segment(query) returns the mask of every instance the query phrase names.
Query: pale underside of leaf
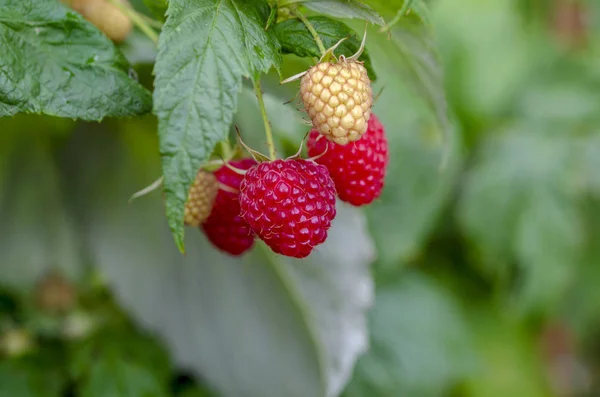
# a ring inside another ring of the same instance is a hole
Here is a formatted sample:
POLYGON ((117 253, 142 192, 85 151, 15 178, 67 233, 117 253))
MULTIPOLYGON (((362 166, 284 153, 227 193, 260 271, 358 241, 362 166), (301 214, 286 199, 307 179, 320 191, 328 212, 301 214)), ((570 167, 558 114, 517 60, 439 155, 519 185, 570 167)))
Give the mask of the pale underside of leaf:
POLYGON ((359 360, 354 377, 343 397, 382 396, 421 396, 430 397, 443 395, 445 390, 457 380, 464 376, 470 368, 474 357, 465 319, 458 304, 449 293, 427 277, 417 273, 408 273, 400 281, 386 285, 377 292, 376 303, 370 314, 371 340, 371 350, 359 360))
MULTIPOLYGON (((147 180, 139 178, 158 164, 137 164, 131 155, 132 148, 117 152, 104 150, 115 144, 95 142, 95 150, 114 159, 113 168, 100 170, 80 169, 74 190, 88 192, 88 199, 80 207, 85 209, 88 241, 94 259, 121 302, 143 325, 161 335, 170 347, 177 364, 206 379, 224 397, 334 396, 350 377, 355 360, 367 347, 366 312, 372 303, 373 287, 368 267, 374 256, 373 244, 367 232, 363 215, 358 210, 340 205, 327 242, 317 248, 309 258, 301 261, 289 259, 266 252, 267 248, 259 242, 253 251, 238 259, 215 251, 197 229, 187 235, 188 255, 182 257, 172 244, 162 215, 160 195, 148 196, 129 206, 126 201, 132 183, 143 185, 147 180)), ((136 147, 145 143, 143 136, 136 135, 136 147)))

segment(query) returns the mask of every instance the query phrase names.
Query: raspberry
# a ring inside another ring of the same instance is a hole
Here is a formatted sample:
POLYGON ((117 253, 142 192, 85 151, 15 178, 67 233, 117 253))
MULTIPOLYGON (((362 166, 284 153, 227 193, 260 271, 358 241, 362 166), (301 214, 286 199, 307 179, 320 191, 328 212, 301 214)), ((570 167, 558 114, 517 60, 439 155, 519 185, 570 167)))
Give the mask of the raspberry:
POLYGON ((240 195, 241 215, 256 233, 274 252, 291 257, 302 258, 308 256, 315 246, 324 242, 327 236, 327 232, 336 214, 335 186, 326 168, 309 160, 295 159, 291 160, 278 160, 260 163, 249 170, 240 184, 240 195))
POLYGON ((338 63, 323 62, 314 66, 302 77, 300 91, 301 96, 305 109, 313 123, 314 128, 330 140, 342 145, 358 140, 365 133, 370 115, 372 103, 372 91, 366 68, 359 62, 343 60, 338 63))
MULTIPOLYGON (((81 14, 107 36, 112 40, 118 43, 124 41, 132 30, 133 27, 132 22, 128 16, 122 12, 120 8, 112 4, 105 0, 71 0, 69 6, 81 14)), ((122 4, 127 4, 127 0, 119 0, 122 4)), ((66 0, 64 2, 69 3, 66 0)))
POLYGON ((216 177, 211 173, 201 170, 197 174, 195 179, 189 191, 187 201, 185 205, 184 221, 186 225, 195 227, 200 225, 203 221, 207 219, 210 213, 216 196, 218 191, 218 183, 216 177))
POLYGON ((311 130, 307 147, 309 155, 317 157, 315 161, 325 166, 329 171, 340 199, 356 206, 368 204, 380 196, 384 185, 384 180, 388 159, 388 145, 383 126, 374 114, 369 119, 367 131, 359 141, 343 146, 328 141, 322 138, 316 130, 311 130))
POLYGON ((31 351, 34 347, 34 341, 32 336, 28 330, 22 329, 10 329, 0 334, 0 352, 11 358, 21 357, 31 351))
MULTIPOLYGON (((219 249, 232 255, 241 255, 252 247, 254 243, 254 234, 248 224, 244 221, 240 215, 240 210, 239 193, 219 189, 211 212, 208 218, 202 225, 202 229, 211 243, 219 249)), ((233 190, 239 190, 243 176, 238 174, 226 166, 223 166, 214 173, 220 183, 227 186, 233 190)), ((228 163, 235 168, 247 170, 257 163, 251 159, 245 159, 228 163)))
POLYGON ((75 306, 77 299, 77 291, 73 285, 58 272, 53 271, 44 276, 37 285, 35 289, 35 297, 37 305, 41 310, 51 314, 67 312, 75 306))

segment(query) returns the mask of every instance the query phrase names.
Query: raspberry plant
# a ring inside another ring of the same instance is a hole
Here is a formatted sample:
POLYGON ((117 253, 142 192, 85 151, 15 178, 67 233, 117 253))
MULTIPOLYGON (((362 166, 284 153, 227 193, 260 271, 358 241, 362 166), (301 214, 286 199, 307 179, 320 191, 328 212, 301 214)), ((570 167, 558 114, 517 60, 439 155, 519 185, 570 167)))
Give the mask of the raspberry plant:
POLYGON ((600 2, 593 0, 0 0, 0 397, 193 397, 387 397, 391 396, 520 397, 599 396, 600 262, 600 145, 598 52, 600 40, 600 2))
MULTIPOLYGON (((377 382, 369 377, 369 362, 357 368, 359 386, 349 385, 357 361, 369 348, 367 312, 373 304, 373 275, 384 274, 415 253, 445 200, 458 163, 456 150, 444 164, 442 136, 449 132, 446 105, 426 7, 422 1, 161 0, 0 0, 0 130, 23 132, 0 142, 0 186, 18 199, 0 197, 4 228, 11 231, 0 238, 0 251, 7 257, 0 286, 36 291, 37 305, 1 312, 0 395, 31 395, 182 395, 202 393, 201 379, 219 396, 278 397, 288 395, 323 397, 354 393, 377 382), (406 153, 424 155, 422 174, 404 174, 406 153), (414 201, 405 202, 413 189, 427 193, 423 210, 414 211, 414 201), (152 180, 157 180, 130 204, 126 197, 152 180), (49 133, 45 137, 27 120, 39 120, 49 133), (59 274, 54 282, 43 281, 49 267, 59 274), (164 213, 175 244, 165 236, 164 213), (16 161, 23 163, 16 176, 9 175, 16 161), (404 240, 386 242, 400 229, 404 240), (400 188, 395 180, 414 181, 400 188), (181 380, 193 374, 193 386, 181 380), (416 123, 402 130, 399 122, 416 123), (35 186, 17 182, 36 180, 35 186), (113 292, 119 306, 108 299, 113 292), (386 189, 390 174, 395 181, 386 189)), ((436 288, 416 278, 402 287, 421 295, 440 301, 436 288)), ((449 305, 434 315, 440 318, 455 305, 449 305)), ((459 326, 448 328, 451 335, 462 334, 459 326)), ((27 302, 28 293, 14 299, 27 302)))

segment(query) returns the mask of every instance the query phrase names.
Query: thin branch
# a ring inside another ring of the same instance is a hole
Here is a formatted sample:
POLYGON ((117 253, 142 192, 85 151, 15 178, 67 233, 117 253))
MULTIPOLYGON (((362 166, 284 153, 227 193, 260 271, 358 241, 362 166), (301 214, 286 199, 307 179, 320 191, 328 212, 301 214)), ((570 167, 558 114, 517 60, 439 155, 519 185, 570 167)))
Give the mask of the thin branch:
POLYGON ((292 14, 301 20, 307 28, 313 37, 320 51, 322 56, 326 53, 326 49, 320 37, 314 27, 302 13, 296 9, 292 9, 292 14))
POLYGON ((268 147, 269 151, 269 157, 272 161, 276 159, 276 153, 274 141, 270 123, 267 115, 260 83, 260 78, 256 78, 255 84, 254 85, 255 93, 257 97, 262 118, 264 123, 265 129, 265 133, 268 147))
POLYGON ((146 19, 129 5, 123 3, 119 0, 107 0, 112 4, 119 8, 122 12, 126 14, 137 27, 151 40, 156 44, 158 43, 158 35, 149 25, 146 19))

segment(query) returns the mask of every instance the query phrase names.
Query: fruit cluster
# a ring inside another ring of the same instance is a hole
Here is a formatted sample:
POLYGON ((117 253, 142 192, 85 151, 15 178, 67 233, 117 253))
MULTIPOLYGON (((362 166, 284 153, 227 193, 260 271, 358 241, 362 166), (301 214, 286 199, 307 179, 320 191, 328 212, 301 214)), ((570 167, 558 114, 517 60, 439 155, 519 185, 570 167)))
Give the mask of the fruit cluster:
POLYGON ((371 111, 373 96, 367 71, 355 56, 348 58, 341 57, 334 62, 323 61, 301 74, 300 97, 313 126, 308 139, 308 159, 297 158, 277 159, 261 162, 249 159, 230 161, 213 173, 216 184, 212 184, 209 172, 201 170, 191 188, 185 210, 187 225, 200 225, 210 241, 218 248, 232 255, 240 255, 252 247, 255 237, 261 238, 275 253, 297 258, 307 257, 316 246, 324 242, 332 222, 336 215, 336 197, 357 207, 373 202, 382 192, 388 159, 388 146, 383 125, 371 111))
MULTIPOLYGON (((315 247, 326 240, 328 231, 336 214, 336 197, 355 206, 367 205, 381 195, 388 159, 388 148, 383 126, 372 112, 373 96, 370 81, 365 66, 357 60, 364 47, 364 40, 359 50, 354 56, 334 58, 333 51, 341 41, 326 52, 318 64, 286 81, 300 79, 300 97, 313 126, 307 143, 309 159, 293 158, 284 160, 272 158, 266 162, 258 162, 251 159, 231 160, 212 173, 201 168, 189 191, 184 214, 184 225, 201 228, 214 246, 232 255, 240 255, 252 248, 256 236, 264 241, 274 252, 291 257, 303 258, 309 255, 315 247)), ((132 30, 132 22, 124 11, 128 6, 127 0, 60 0, 81 14, 115 42, 122 42, 132 30)))
POLYGON ((241 255, 252 247, 256 236, 263 240, 274 252, 291 257, 303 258, 309 255, 314 247, 324 242, 335 214, 336 195, 342 200, 356 206, 369 204, 381 195, 388 158, 388 149, 384 128, 375 115, 371 115, 366 131, 360 140, 343 146, 323 138, 316 129, 311 131, 308 143, 308 152, 314 159, 281 159, 259 163, 252 159, 232 160, 213 173, 219 185, 207 183, 207 171, 200 171, 191 189, 186 206, 186 224, 197 225, 188 220, 188 214, 194 214, 194 219, 201 219, 201 228, 214 246, 232 255, 241 255))

